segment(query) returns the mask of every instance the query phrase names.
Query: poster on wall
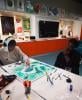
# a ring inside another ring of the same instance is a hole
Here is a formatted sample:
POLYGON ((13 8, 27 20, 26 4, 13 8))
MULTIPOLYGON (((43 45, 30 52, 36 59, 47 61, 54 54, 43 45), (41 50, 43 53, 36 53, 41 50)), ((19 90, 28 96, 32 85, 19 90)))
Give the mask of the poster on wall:
POLYGON ((23 28, 24 32, 30 32, 30 18, 23 18, 23 28))
POLYGON ((19 16, 16 16, 15 20, 16 18, 16 24, 20 24, 22 20, 23 19, 19 16))
POLYGON ((22 33, 22 31, 23 31, 21 26, 19 27, 17 27, 17 33, 22 33))
POLYGON ((14 4, 14 0, 6 0, 6 8, 9 10, 13 10, 15 5, 14 4))
POLYGON ((22 33, 23 32, 22 23, 22 17, 20 16, 15 16, 15 25, 16 33, 22 33))
POLYGON ((16 9, 19 11, 24 11, 24 1, 22 0, 17 0, 17 5, 16 9))
POLYGON ((5 16, 1 16, 1 20, 2 28, 3 35, 9 35, 10 32, 12 35, 15 33, 14 22, 14 18, 12 17, 5 16))

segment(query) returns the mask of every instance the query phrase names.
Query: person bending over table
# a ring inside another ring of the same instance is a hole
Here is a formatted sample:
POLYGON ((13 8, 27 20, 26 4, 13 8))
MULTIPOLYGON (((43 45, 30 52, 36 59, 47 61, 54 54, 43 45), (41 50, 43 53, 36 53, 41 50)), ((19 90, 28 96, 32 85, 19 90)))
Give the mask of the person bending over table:
POLYGON ((26 64, 27 65, 29 66, 30 65, 28 56, 22 52, 22 51, 17 45, 16 47, 16 42, 13 37, 9 37, 5 39, 3 43, 3 45, 0 49, 0 63, 1 65, 5 65, 17 62, 22 61, 24 61, 26 64))
POLYGON ((81 58, 81 56, 79 52, 75 50, 77 49, 75 49, 79 44, 78 40, 74 39, 70 39, 68 43, 68 47, 63 51, 58 54, 56 61, 54 65, 55 66, 59 67, 60 68, 69 70, 74 73, 77 74, 79 74, 79 69, 81 58))

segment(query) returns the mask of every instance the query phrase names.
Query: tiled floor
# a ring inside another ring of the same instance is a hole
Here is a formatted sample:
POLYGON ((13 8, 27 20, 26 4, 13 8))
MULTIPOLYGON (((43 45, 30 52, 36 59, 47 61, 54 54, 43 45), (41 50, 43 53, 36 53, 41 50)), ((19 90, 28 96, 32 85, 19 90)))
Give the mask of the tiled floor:
MULTIPOLYGON (((32 56, 32 58, 33 58, 46 63, 51 65, 55 65, 54 64, 56 60, 56 58, 59 52, 51 52, 53 53, 49 53, 36 56, 32 56)), ((80 73, 81 77, 82 75, 82 64, 81 64, 79 69, 80 73)))

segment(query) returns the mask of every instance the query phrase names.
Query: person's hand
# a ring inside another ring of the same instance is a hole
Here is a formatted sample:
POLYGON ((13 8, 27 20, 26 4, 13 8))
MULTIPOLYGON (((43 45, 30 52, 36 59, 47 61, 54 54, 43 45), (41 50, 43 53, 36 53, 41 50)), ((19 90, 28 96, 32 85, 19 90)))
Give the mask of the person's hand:
POLYGON ((26 67, 30 67, 30 62, 31 61, 27 60, 25 62, 26 67))

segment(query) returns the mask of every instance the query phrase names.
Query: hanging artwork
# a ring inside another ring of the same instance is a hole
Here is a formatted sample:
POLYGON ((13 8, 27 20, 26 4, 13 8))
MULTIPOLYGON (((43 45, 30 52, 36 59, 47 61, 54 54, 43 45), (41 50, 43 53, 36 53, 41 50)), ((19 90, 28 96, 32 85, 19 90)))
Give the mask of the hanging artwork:
POLYGON ((21 21, 21 17, 20 16, 16 16, 16 23, 20 23, 21 21))
POLYGON ((23 18, 23 28, 24 32, 30 31, 30 18, 23 18))
POLYGON ((34 5, 34 9, 35 13, 39 13, 41 9, 41 4, 39 3, 35 3, 34 5))
POLYGON ((26 12, 31 13, 35 12, 34 11, 33 6, 30 1, 26 0, 25 3, 25 8, 26 12))
POLYGON ((48 15, 48 7, 44 4, 42 4, 40 11, 41 14, 48 15))
POLYGON ((5 9, 5 5, 4 7, 5 4, 5 1, 4 0, 0 0, 0 9, 5 9))
POLYGON ((22 17, 20 16, 15 16, 15 27, 16 33, 22 33, 23 32, 22 23, 22 17))
POLYGON ((6 8, 9 10, 13 10, 14 8, 14 0, 6 0, 6 8))
POLYGON ((61 9, 61 16, 62 18, 65 17, 65 9, 61 9))
POLYGON ((49 15, 56 16, 57 16, 59 12, 58 13, 58 8, 54 7, 52 7, 48 9, 48 11, 49 15))
POLYGON ((17 0, 17 10, 20 11, 24 11, 24 1, 22 0, 17 0))
POLYGON ((5 16, 1 16, 1 20, 2 28, 3 35, 9 35, 9 33, 14 34, 15 33, 14 22, 14 18, 12 17, 5 16))
POLYGON ((18 27, 17 29, 17 33, 22 33, 23 29, 22 31, 22 27, 18 27))

